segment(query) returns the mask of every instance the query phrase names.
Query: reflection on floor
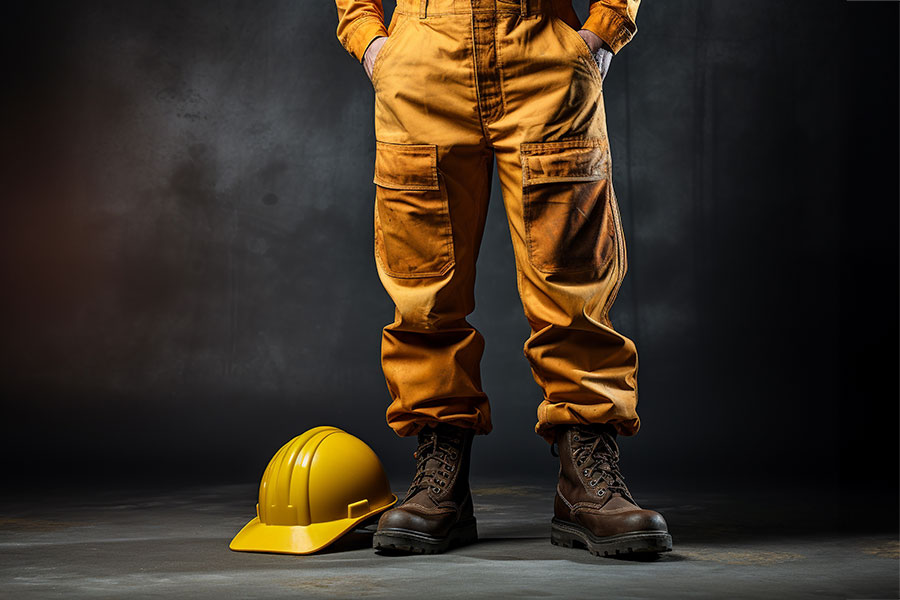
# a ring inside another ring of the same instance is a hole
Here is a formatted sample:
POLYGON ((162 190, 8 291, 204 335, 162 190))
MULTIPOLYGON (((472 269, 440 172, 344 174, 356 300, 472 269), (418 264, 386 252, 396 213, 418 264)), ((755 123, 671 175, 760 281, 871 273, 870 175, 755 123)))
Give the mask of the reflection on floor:
POLYGON ((873 527, 857 532, 837 531, 838 513, 813 495, 779 494, 751 496, 730 494, 685 496, 638 494, 641 504, 664 513, 674 538, 674 551, 652 561, 597 558, 582 550, 565 549, 548 543, 553 488, 476 482, 476 515, 479 521, 480 543, 435 556, 383 556, 373 553, 366 538, 350 539, 328 552, 305 557, 231 552, 226 548, 232 536, 254 515, 256 487, 252 485, 185 489, 178 492, 96 492, 40 499, 37 505, 22 499, 0 501, 0 594, 9 598, 158 596, 202 598, 211 597, 386 597, 465 598, 495 596, 558 598, 614 597, 807 598, 898 598, 898 531, 873 527))

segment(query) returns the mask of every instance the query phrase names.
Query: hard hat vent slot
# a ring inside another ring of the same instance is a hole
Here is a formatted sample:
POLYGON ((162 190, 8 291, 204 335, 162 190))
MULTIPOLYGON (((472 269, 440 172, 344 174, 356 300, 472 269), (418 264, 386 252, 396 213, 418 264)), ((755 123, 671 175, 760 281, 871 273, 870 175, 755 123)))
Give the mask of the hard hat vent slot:
POLYGON ((348 505, 348 518, 354 518, 362 516, 370 512, 368 500, 362 500, 348 505))

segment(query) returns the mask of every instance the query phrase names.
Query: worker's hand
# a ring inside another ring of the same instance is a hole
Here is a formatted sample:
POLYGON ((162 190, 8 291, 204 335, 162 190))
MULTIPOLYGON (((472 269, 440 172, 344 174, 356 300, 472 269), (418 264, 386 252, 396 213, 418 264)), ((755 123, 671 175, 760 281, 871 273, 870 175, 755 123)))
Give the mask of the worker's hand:
POLYGON ((364 54, 363 61, 363 65, 366 73, 370 80, 372 80, 372 72, 376 57, 381 48, 388 38, 385 36, 378 36, 371 41, 364 54))
POLYGON ((610 48, 600 37, 590 30, 584 29, 580 29, 578 32, 588 45, 601 72, 602 79, 604 80, 609 68, 613 54, 610 48))

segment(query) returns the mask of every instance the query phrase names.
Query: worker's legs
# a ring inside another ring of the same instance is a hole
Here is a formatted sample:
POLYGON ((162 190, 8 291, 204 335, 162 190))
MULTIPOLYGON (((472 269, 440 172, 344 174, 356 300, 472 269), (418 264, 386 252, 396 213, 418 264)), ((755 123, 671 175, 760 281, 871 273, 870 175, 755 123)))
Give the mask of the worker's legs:
MULTIPOLYGON (((471 41, 471 17, 463 12, 443 13, 440 6, 432 6, 434 14, 426 17, 425 0, 399 0, 389 35, 376 58, 372 77, 376 92, 375 250, 378 273, 395 306, 395 321, 383 329, 382 366, 392 399, 386 420, 399 436, 417 435, 416 471, 403 502, 382 514, 372 544, 380 550, 431 553, 478 539, 468 476, 473 435, 491 431, 489 404, 481 386, 480 361, 485 343, 480 333, 465 320, 474 308, 475 266, 485 221, 493 168, 493 154, 487 146, 478 111, 471 41)), ((445 8, 454 8, 451 0, 442 0, 445 8)))
POLYGON ((626 271, 624 239, 611 178, 611 163, 600 72, 576 29, 579 24, 568 3, 528 0, 526 14, 520 13, 522 2, 472 0, 471 9, 448 0, 428 3, 426 19, 417 12, 425 2, 401 2, 391 24, 391 35, 376 59, 376 253, 380 277, 396 306, 395 322, 384 329, 382 363, 393 401, 388 411, 388 423, 402 436, 416 433, 423 423, 444 421, 484 431, 490 431, 489 408, 480 384, 479 365, 484 340, 464 318, 473 310, 474 267, 484 223, 492 166, 487 144, 495 148, 516 257, 520 294, 532 331, 524 350, 543 393, 536 430, 550 441, 554 425, 611 422, 622 435, 638 431, 636 376, 637 355, 633 342, 614 330, 607 315, 626 271))
POLYGON ((392 400, 387 412, 387 421, 399 436, 416 435, 424 425, 447 423, 486 433, 491 430, 489 404, 481 386, 480 361, 485 343, 480 333, 465 319, 474 309, 475 266, 486 217, 494 159, 486 147, 478 116, 468 38, 471 22, 464 13, 436 19, 419 19, 418 4, 398 4, 386 44, 381 48, 374 66, 376 155, 375 168, 375 256, 380 279, 395 304, 395 321, 383 329, 382 366, 392 400))
POLYGON ((389 38, 377 56, 373 76, 376 93, 376 253, 379 276, 397 306, 395 322, 384 329, 382 361, 392 400, 387 420, 399 435, 418 434, 417 470, 403 503, 382 514, 374 541, 376 549, 435 553, 478 538, 467 474, 473 433, 490 431, 489 409, 478 375, 483 339, 465 320, 474 307, 473 285, 491 178, 491 150, 495 152, 516 258, 519 290, 532 333, 524 347, 536 380, 544 390, 536 430, 549 441, 560 441, 561 471, 554 516, 555 543, 569 544, 588 539, 594 551, 661 551, 672 544, 660 514, 638 508, 621 479, 613 433, 634 434, 640 425, 635 411, 637 356, 633 342, 614 330, 607 315, 626 271, 624 240, 613 188, 600 70, 575 28, 578 19, 565 0, 400 0, 389 38))
POLYGON ((544 395, 538 410, 537 433, 557 445, 560 464, 551 530, 552 544, 585 548, 597 555, 612 556, 635 553, 657 554, 672 549, 672 539, 662 514, 639 506, 626 485, 618 464, 617 434, 631 435, 638 431, 636 374, 638 357, 633 342, 613 329, 608 314, 626 271, 625 244, 614 190, 600 70, 577 30, 581 26, 567 2, 556 2, 550 10, 515 18, 498 15, 496 23, 504 109, 489 127, 489 138, 495 151, 516 259, 520 297, 532 331, 523 348, 544 395))
POLYGON ((496 15, 505 107, 502 116, 489 125, 517 263, 519 292, 532 332, 523 348, 545 397, 538 409, 537 432, 552 442, 555 426, 583 423, 609 423, 626 436, 638 431, 636 375, 638 354, 632 341, 613 329, 608 313, 626 271, 624 238, 611 177, 611 159, 600 71, 577 31, 579 24, 572 11, 540 12, 525 19, 496 15))

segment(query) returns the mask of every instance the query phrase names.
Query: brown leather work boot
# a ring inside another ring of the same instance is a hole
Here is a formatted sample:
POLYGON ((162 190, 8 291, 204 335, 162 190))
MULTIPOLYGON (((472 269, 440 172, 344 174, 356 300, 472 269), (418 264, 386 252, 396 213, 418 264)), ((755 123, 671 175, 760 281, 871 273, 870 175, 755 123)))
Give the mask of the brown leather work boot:
POLYGON ((556 441, 559 449, 560 471, 551 529, 551 543, 567 547, 583 547, 596 556, 665 552, 672 550, 672 540, 663 517, 657 512, 640 508, 634 500, 626 486, 618 466, 619 455, 614 427, 605 424, 560 426, 556 441))
POLYGON ((416 473, 403 502, 381 515, 373 541, 374 548, 381 551, 429 554, 444 552, 451 547, 471 543, 477 540, 476 522, 468 479, 473 430, 440 423, 434 428, 426 426, 418 435, 419 445, 413 456, 417 459, 416 473))

